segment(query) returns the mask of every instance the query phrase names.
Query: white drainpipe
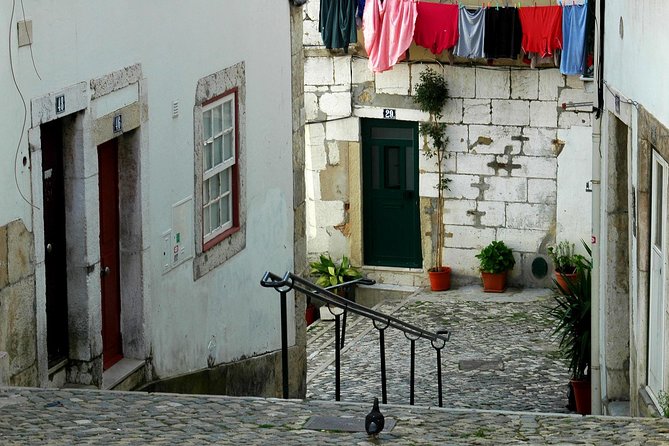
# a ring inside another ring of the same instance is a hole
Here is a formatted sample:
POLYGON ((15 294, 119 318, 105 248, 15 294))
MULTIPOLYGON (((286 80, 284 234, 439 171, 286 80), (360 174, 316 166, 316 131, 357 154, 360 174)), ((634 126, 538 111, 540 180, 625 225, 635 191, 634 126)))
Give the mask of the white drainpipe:
POLYGON ((602 398, 600 367, 600 347, 601 343, 600 322, 600 265, 601 261, 600 252, 601 241, 600 236, 601 211, 600 206, 601 182, 601 129, 602 117, 593 123, 592 148, 593 152, 592 159, 592 233, 595 243, 592 243, 593 268, 591 273, 592 281, 591 322, 591 369, 590 373, 591 379, 591 411, 593 415, 602 414, 601 402, 602 398))

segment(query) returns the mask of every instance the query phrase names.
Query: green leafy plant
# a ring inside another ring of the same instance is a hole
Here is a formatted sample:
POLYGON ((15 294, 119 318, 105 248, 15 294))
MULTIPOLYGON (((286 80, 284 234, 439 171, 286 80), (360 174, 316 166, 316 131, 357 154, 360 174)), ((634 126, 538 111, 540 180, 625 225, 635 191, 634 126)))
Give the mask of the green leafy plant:
POLYGON ((569 369, 572 379, 577 380, 587 379, 589 377, 591 342, 591 274, 592 264, 590 247, 583 243, 589 258, 580 255, 575 264, 577 279, 566 281, 566 289, 556 281, 559 292, 552 297, 556 305, 549 312, 550 316, 557 322, 553 334, 559 338, 559 349, 561 356, 568 361, 569 369))
POLYGON ((562 241, 553 246, 548 248, 548 253, 554 264, 556 272, 563 274, 572 274, 576 272, 578 264, 583 261, 583 256, 575 253, 575 248, 574 244, 566 241, 562 241))
POLYGON ((447 155, 446 151, 448 139, 445 135, 446 124, 438 121, 442 118, 442 111, 448 97, 447 85, 443 75, 436 72, 430 68, 420 73, 420 80, 415 90, 414 101, 419 106, 420 110, 429 114, 429 121, 420 123, 420 131, 424 138, 423 152, 427 158, 435 160, 438 176, 438 181, 436 187, 438 191, 437 208, 437 220, 438 225, 437 236, 437 249, 434 264, 430 271, 439 270, 443 265, 443 259, 442 250, 444 243, 443 211, 444 205, 444 190, 448 190, 451 179, 445 177, 443 171, 443 161, 447 155), (428 145, 428 139, 432 141, 432 145, 428 145))
POLYGON ((475 257, 479 259, 480 265, 480 271, 488 273, 500 273, 513 269, 515 262, 511 249, 507 247, 503 241, 493 241, 481 250, 475 257))
POLYGON ((352 266, 348 257, 344 256, 339 264, 333 261, 330 256, 320 255, 320 261, 310 263, 310 275, 317 277, 316 284, 323 287, 332 286, 363 277, 360 270, 352 266))

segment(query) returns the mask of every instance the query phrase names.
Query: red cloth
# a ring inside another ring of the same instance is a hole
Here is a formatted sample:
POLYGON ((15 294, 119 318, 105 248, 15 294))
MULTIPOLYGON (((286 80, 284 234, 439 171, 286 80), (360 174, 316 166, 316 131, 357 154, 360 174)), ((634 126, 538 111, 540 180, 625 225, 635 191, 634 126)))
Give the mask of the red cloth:
POLYGON ((457 4, 443 4, 427 2, 417 2, 417 15, 414 34, 414 39, 417 45, 427 48, 434 54, 440 54, 443 50, 452 48, 457 44, 459 35, 458 32, 458 18, 459 12, 457 4))
POLYGON ((518 11, 523 33, 521 47, 525 53, 536 53, 541 57, 551 56, 555 50, 562 48, 562 8, 559 6, 538 6, 536 7, 521 7, 518 11))

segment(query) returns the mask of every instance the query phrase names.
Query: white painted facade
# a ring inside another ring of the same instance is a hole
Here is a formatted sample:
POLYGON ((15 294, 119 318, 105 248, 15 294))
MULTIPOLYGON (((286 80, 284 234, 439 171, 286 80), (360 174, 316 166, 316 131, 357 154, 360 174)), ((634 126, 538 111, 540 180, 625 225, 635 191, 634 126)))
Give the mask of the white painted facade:
MULTIPOLYGON (((4 35, 12 34, 11 46, 1 45, 0 105, 0 226, 19 218, 33 234, 35 269, 38 379, 29 385, 52 385, 47 372, 42 198, 40 124, 63 116, 76 117, 74 157, 70 183, 75 190, 68 194, 68 287, 76 308, 70 308, 70 358, 88 364, 101 356, 100 315, 98 185, 96 147, 107 130, 98 128, 110 114, 128 112, 130 128, 120 137, 133 153, 136 164, 132 209, 124 213, 124 195, 121 191, 122 233, 126 224, 132 233, 121 241, 135 244, 121 248, 132 251, 132 270, 123 274, 134 286, 122 289, 124 357, 149 362, 154 377, 166 377, 206 367, 210 355, 218 365, 270 353, 280 348, 279 300, 277 292, 259 287, 259 282, 266 269, 280 273, 294 270, 293 130, 295 125, 291 87, 291 7, 288 1, 264 0, 225 2, 210 0, 183 1, 126 1, 86 3, 72 1, 44 2, 23 0, 22 5, 11 1, 0 4, 4 35), (245 130, 239 135, 246 164, 241 175, 245 190, 241 205, 245 211, 245 241, 240 251, 200 277, 194 272, 194 256, 197 252, 194 206, 195 146, 198 80, 243 63, 245 130), (165 251, 174 247, 163 240, 178 229, 187 235, 181 243, 183 261, 165 268, 165 251), (32 45, 17 46, 17 23, 25 19, 32 23, 32 45), (53 100, 65 93, 66 111, 55 115, 53 100), (13 83, 10 56, 18 87, 13 83)), ((103 372, 95 365, 96 370, 68 371, 68 381, 100 385, 95 376, 103 372)), ((295 310, 289 304, 290 344, 296 343, 295 310)))
POLYGON ((669 55, 661 50, 661 43, 669 39, 665 18, 669 15, 669 6, 659 0, 626 1, 622 0, 606 0, 603 13, 599 10, 599 22, 604 24, 604 38, 599 47, 604 55, 603 78, 601 84, 603 107, 601 127, 596 130, 593 178, 601 178, 601 187, 595 190, 598 197, 593 208, 594 230, 600 241, 596 254, 598 313, 594 322, 601 326, 594 353, 601 366, 597 378, 601 384, 593 396, 593 401, 601 402, 601 412, 610 411, 610 402, 630 400, 631 415, 648 415, 659 409, 657 398, 660 392, 669 390, 669 364, 667 355, 669 318, 666 303, 669 293, 667 250, 669 249, 666 223, 662 229, 663 241, 651 238, 658 221, 656 205, 669 206, 669 196, 655 194, 658 176, 652 165, 669 161, 669 77, 665 74, 669 64, 669 55), (662 252, 658 261, 653 259, 653 251, 662 252))
MULTIPOLYGON (((585 190, 591 175, 592 107, 571 105, 595 100, 594 83, 561 75, 556 68, 531 69, 519 63, 495 62, 495 66, 478 65, 466 66, 464 60, 453 66, 414 44, 409 48, 409 58, 382 74, 369 71, 360 32, 358 44, 350 47, 349 54, 324 49, 318 29, 319 4, 312 1, 306 6, 304 18, 305 72, 307 223, 308 256, 314 258, 327 251, 335 259, 347 254, 358 265, 364 264, 361 212, 361 120, 368 118, 382 119, 384 108, 395 109, 397 121, 427 121, 427 114, 419 111, 411 96, 423 70, 430 67, 444 74, 449 92, 442 121, 447 123, 450 156, 445 162, 446 174, 452 181, 446 195, 444 218, 445 232, 444 263, 452 267, 456 285, 479 281, 477 252, 492 240, 503 240, 514 252, 517 262, 510 276, 514 285, 551 286, 551 267, 546 248, 561 240, 570 240, 582 251, 580 240, 590 241, 591 231, 591 194, 585 190), (534 277, 531 263, 539 257, 548 260, 549 276, 534 277)), ((423 267, 410 269, 363 266, 368 274, 381 282, 425 287, 433 253, 429 211, 436 196, 436 166, 421 153, 419 163, 419 184, 423 267)))

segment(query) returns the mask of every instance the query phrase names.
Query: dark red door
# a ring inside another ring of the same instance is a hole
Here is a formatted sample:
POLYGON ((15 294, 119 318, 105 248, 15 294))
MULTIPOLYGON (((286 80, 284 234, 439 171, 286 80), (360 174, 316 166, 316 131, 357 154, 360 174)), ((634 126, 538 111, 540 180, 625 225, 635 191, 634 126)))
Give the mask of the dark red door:
POLYGON ((102 316, 103 360, 103 368, 107 369, 117 362, 122 358, 122 348, 120 319, 121 309, 119 263, 119 218, 118 165, 117 140, 115 139, 98 146, 99 186, 100 232, 102 316))
POLYGON ((68 356, 68 329, 67 296, 65 215, 63 160, 62 127, 60 119, 41 125, 43 203, 46 295, 47 345, 49 367, 68 356))

